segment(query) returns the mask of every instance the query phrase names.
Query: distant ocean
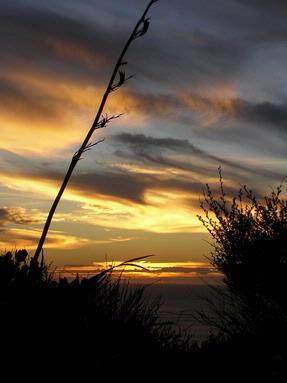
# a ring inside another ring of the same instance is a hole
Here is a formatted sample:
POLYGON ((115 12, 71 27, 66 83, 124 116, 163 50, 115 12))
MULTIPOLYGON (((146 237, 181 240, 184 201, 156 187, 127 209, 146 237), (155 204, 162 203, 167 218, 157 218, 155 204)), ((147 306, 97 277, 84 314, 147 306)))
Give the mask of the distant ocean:
POLYGON ((160 316, 163 321, 173 322, 177 326, 178 326, 184 331, 190 332, 193 336, 193 339, 200 342, 206 339, 212 330, 215 331, 210 326, 200 323, 195 317, 196 312, 199 311, 210 312, 210 307, 206 301, 206 298, 212 298, 212 291, 208 285, 174 284, 160 284, 149 285, 146 290, 146 295, 150 297, 150 298, 161 297, 162 303, 160 311, 160 316))

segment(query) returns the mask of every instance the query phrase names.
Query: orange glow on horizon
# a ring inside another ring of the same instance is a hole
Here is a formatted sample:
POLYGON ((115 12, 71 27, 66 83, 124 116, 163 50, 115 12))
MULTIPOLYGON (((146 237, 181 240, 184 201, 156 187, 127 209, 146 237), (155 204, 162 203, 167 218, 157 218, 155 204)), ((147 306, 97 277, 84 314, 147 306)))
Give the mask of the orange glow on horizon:
POLYGON ((111 267, 115 267, 113 271, 114 276, 116 277, 120 276, 123 280, 127 279, 132 282, 147 281, 160 281, 168 283, 168 281, 172 281, 172 284, 176 280, 186 283, 202 283, 207 278, 217 280, 221 277, 221 274, 214 269, 210 264, 203 262, 163 262, 141 261, 136 262, 136 264, 145 268, 147 270, 142 270, 140 267, 128 266, 118 268, 116 267, 122 263, 119 260, 111 263, 105 262, 94 262, 94 265, 76 266, 59 267, 56 272, 63 277, 73 278, 76 274, 80 274, 83 277, 88 277, 94 275, 111 267))

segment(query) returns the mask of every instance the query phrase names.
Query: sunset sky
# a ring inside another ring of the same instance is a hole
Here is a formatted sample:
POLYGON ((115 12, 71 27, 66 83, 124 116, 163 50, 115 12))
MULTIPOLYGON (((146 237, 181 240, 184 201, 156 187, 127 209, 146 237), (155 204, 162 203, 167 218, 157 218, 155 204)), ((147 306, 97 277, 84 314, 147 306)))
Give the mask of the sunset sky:
MULTIPOLYGON (((218 191, 218 167, 221 166, 226 188, 231 194, 246 184, 260 196, 279 184, 286 175, 287 67, 287 11, 286 0, 161 0, 150 9, 151 25, 147 34, 133 43, 127 55, 127 73, 135 76, 122 88, 110 96, 105 112, 110 115, 124 113, 122 117, 97 134, 95 139, 105 138, 104 142, 85 154, 84 159, 79 162, 58 209, 45 245, 45 255, 57 265, 77 270, 101 266, 106 259, 110 262, 151 254, 156 255, 146 264, 157 277, 176 279, 213 275, 206 258, 212 249, 208 243, 209 237, 197 218, 203 188, 206 183, 218 191)), ((72 156, 81 143, 92 122, 114 64, 131 30, 146 5, 147 0, 18 0, 8 1, 0 0, 0 199, 0 246, 2 250, 24 247, 33 253, 47 214, 72 156)))

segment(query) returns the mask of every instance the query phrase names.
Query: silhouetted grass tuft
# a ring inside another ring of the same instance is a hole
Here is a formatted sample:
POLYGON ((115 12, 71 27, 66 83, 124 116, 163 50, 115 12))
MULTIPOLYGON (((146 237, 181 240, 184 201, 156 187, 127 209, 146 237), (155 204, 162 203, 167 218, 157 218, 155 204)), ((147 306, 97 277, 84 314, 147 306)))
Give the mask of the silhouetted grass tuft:
POLYGON ((116 375, 116 371, 126 366, 130 372, 137 373, 140 363, 146 363, 150 368, 141 372, 144 376, 151 370, 155 375, 158 367, 159 375, 165 375, 164 366, 167 360, 174 360, 188 349, 188 340, 170 325, 162 322, 159 316, 160 299, 149 300, 145 294, 145 286, 131 286, 111 277, 112 268, 94 277, 80 279, 79 276, 70 281, 65 278, 56 279, 42 261, 37 267, 32 263, 33 273, 30 273, 31 261, 25 249, 13 253, 9 252, 0 256, 0 294, 2 341, 2 347, 7 351, 7 355, 15 354, 22 355, 23 359, 27 359, 27 344, 32 351, 31 356, 39 363, 43 357, 49 359, 50 363, 68 367, 65 363, 73 364, 79 368, 88 365, 99 374, 109 371, 110 376, 116 375))

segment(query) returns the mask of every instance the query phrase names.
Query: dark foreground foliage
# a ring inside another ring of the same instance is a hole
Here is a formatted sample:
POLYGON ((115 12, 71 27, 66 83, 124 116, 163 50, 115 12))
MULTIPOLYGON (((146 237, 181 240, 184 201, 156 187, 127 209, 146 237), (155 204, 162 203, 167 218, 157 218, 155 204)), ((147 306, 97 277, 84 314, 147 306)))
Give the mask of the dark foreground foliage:
POLYGON ((214 292, 213 298, 210 303, 213 314, 203 312, 199 313, 199 319, 217 329, 218 335, 209 339, 205 346, 210 350, 214 347, 220 355, 221 351, 232 366, 230 358, 235 358, 238 363, 238 368, 241 372, 248 367, 255 377, 261 376, 272 380, 287 378, 287 200, 282 196, 283 190, 282 185, 262 199, 258 199, 254 193, 245 186, 240 189, 236 197, 230 198, 226 195, 220 171, 220 191, 219 195, 214 194, 208 185, 202 205, 205 216, 199 218, 214 239, 213 245, 214 249, 210 261, 215 268, 223 273, 226 288, 213 288, 214 292))
MULTIPOLYGON (((170 326, 161 322, 158 313, 159 301, 147 301, 144 287, 132 288, 112 279, 108 272, 100 277, 80 280, 78 277, 71 281, 65 279, 55 280, 44 264, 31 266, 27 252, 21 250, 13 254, 9 252, 0 257, 1 350, 1 368, 2 374, 8 369, 11 381, 20 374, 22 379, 37 380, 92 380, 96 382, 112 382, 116 381, 131 382, 193 382, 198 379, 204 381, 217 379, 235 382, 252 378, 256 381, 267 377, 270 381, 281 381, 285 373, 284 347, 266 349, 271 344, 267 334, 262 337, 254 332, 233 332, 231 337, 211 337, 201 346, 191 342, 170 326)), ((236 311, 232 311, 233 315, 236 319, 236 311)))
MULTIPOLYGON (((177 331, 168 324, 162 323, 158 314, 159 300, 151 301, 144 295, 145 287, 131 287, 112 278, 110 272, 86 279, 75 278, 72 282, 64 278, 56 281, 43 263, 39 265, 31 264, 26 250, 21 250, 14 253, 8 252, 0 257, 1 348, 6 357, 1 359, 4 365, 8 362, 40 365, 44 364, 48 370, 56 371, 56 367, 68 374, 72 373, 90 374, 96 377, 105 376, 108 382, 123 375, 126 381, 167 381, 179 373, 173 366, 175 360, 181 361, 188 348, 188 341, 177 331)), ((28 372, 25 367, 24 372, 28 372)))
POLYGON ((234 292, 250 296, 260 296, 282 304, 286 301, 287 285, 287 200, 281 196, 283 190, 281 185, 262 200, 258 200, 253 192, 245 186, 239 190, 237 197, 233 197, 232 201, 226 197, 223 187, 223 182, 221 177, 221 195, 217 198, 213 195, 208 185, 204 203, 202 204, 205 214, 205 218, 199 217, 215 241, 214 248, 211 258, 211 263, 224 274, 224 280, 228 287, 234 292))

